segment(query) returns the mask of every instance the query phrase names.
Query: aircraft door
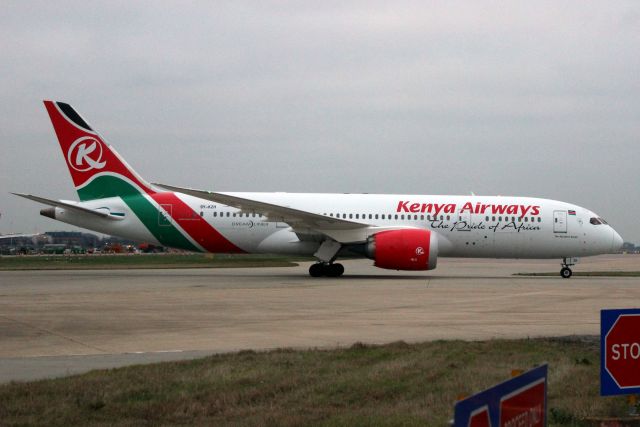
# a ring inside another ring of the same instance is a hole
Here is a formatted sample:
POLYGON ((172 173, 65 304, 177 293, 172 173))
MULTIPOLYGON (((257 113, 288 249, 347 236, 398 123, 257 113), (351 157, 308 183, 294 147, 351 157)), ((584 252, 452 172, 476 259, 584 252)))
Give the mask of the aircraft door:
POLYGON ((567 211, 554 211, 553 226, 554 233, 567 233, 567 211))

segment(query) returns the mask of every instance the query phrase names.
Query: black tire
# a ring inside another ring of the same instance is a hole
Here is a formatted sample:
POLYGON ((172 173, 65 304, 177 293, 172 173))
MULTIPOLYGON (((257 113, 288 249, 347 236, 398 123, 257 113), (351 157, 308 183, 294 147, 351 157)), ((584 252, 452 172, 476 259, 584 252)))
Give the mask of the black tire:
POLYGON ((571 277, 572 275, 572 271, 570 268, 566 267, 565 267, 561 269, 560 273, 561 277, 567 279, 571 277))
POLYGON ((325 269, 323 264, 317 263, 316 264, 312 264, 309 268, 309 273, 311 277, 322 277, 325 273, 325 269))
POLYGON ((339 266, 342 266, 339 264, 330 264, 325 266, 325 275, 328 277, 338 277, 340 274, 340 270, 339 266))
POLYGON ((341 264, 338 263, 334 264, 324 265, 325 273, 326 277, 340 277, 344 272, 344 266, 341 264))

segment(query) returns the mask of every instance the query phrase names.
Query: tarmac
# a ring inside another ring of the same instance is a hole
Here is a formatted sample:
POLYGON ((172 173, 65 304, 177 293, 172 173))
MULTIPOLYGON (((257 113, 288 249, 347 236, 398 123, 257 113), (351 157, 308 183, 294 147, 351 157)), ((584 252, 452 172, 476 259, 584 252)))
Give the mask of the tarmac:
MULTIPOLYGON (((246 349, 264 350, 282 347, 299 348, 329 348, 351 345, 356 342, 385 343, 401 340, 415 342, 443 339, 482 340, 486 339, 580 335, 599 335, 599 311, 604 308, 628 308, 640 306, 640 277, 573 277, 567 280, 559 277, 559 260, 488 260, 439 258, 437 270, 415 273, 388 271, 374 268, 368 260, 345 261, 346 274, 340 278, 312 278, 307 275, 308 263, 288 268, 54 271, 0 271, 0 382, 21 381, 64 376, 88 371, 151 362, 186 359, 246 349), (555 277, 524 277, 513 273, 558 271, 555 277)), ((573 271, 640 271, 640 255, 608 255, 582 259, 573 271)))

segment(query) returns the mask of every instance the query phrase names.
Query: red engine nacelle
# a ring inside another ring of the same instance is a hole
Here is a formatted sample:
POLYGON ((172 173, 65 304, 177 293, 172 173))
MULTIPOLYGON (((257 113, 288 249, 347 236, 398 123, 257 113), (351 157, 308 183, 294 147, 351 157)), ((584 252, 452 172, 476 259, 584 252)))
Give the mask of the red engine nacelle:
POLYGON ((437 263, 437 235, 429 230, 417 229, 400 229, 380 232, 369 237, 366 247, 367 256, 375 261, 374 265, 380 268, 399 270, 430 270, 435 268, 437 263))

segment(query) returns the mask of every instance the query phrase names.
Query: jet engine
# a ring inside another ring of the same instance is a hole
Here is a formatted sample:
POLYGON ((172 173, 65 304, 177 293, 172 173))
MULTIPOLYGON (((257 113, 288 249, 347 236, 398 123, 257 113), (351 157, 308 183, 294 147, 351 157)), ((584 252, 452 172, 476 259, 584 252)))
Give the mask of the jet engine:
POLYGON ((398 270, 430 270, 436 268, 438 250, 437 235, 429 230, 419 229, 400 229, 380 232, 369 237, 367 241, 365 249, 367 257, 374 260, 374 265, 380 268, 398 270))

